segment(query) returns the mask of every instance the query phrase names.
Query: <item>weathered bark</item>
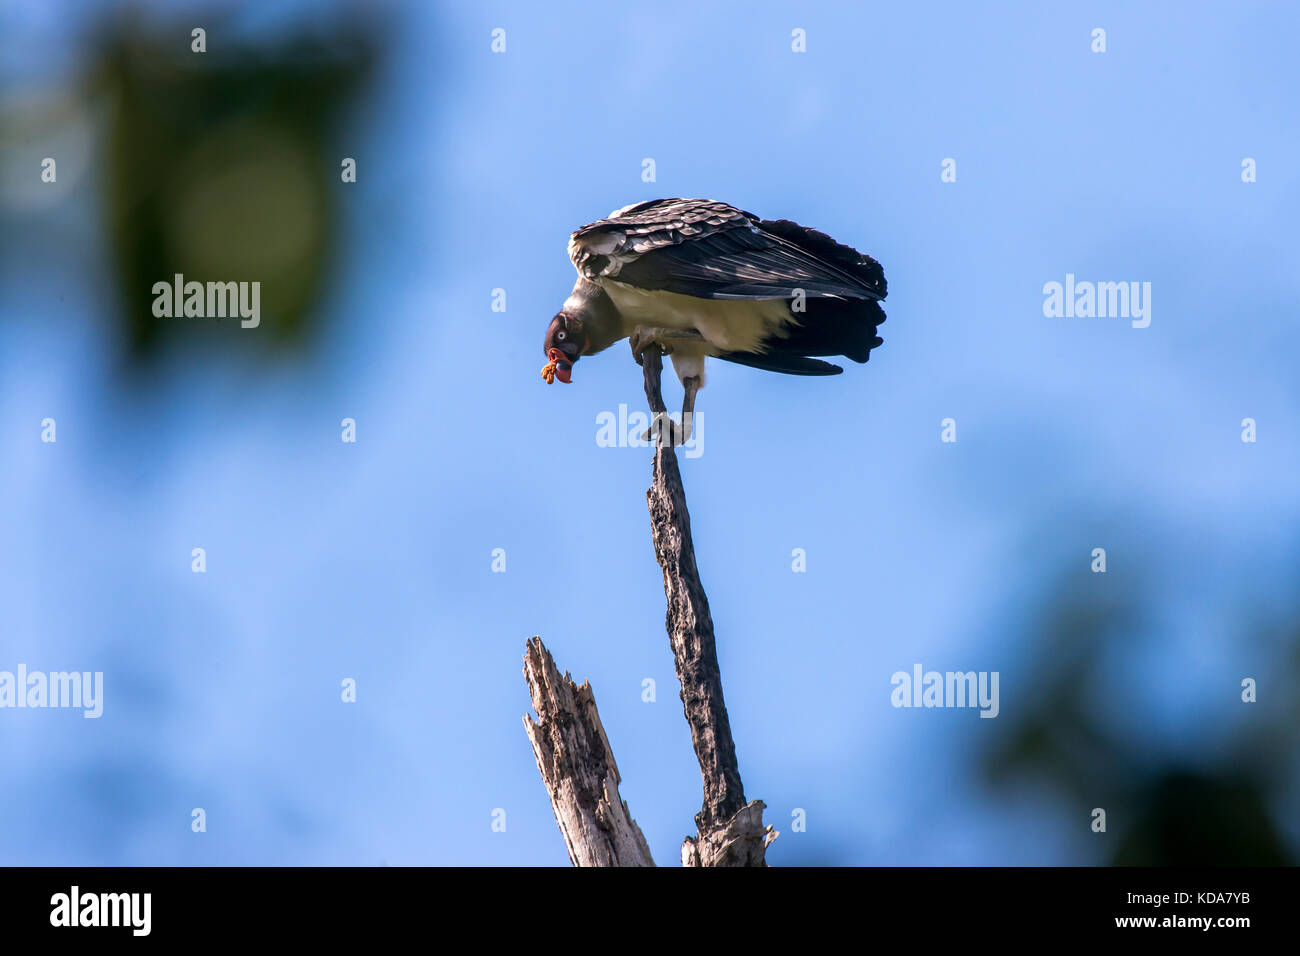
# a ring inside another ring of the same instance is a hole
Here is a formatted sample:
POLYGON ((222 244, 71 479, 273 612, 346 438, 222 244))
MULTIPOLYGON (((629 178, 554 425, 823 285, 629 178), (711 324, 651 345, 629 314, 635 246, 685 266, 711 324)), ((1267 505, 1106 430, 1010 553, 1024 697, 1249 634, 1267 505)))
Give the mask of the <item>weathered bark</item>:
POLYGON ((576 866, 655 866, 644 837, 617 790, 621 777, 600 719, 589 681, 577 686, 567 673, 561 678, 550 653, 536 636, 527 644, 524 672, 538 723, 525 714, 524 724, 572 863, 576 866))
MULTIPOLYGON (((674 655, 684 709, 703 779, 704 797, 702 810, 694 817, 699 835, 687 838, 681 851, 684 866, 765 866, 764 850, 778 834, 762 824, 763 802, 745 799, 724 699, 709 606, 696 566, 687 507, 675 450, 668 441, 659 440, 654 457, 651 488, 646 492, 656 556, 662 569, 667 603, 666 626, 674 655)), ((661 423, 660 431, 668 433, 660 382, 662 364, 660 352, 652 347, 643 353, 645 391, 652 415, 661 423)))
POLYGON ((760 800, 755 800, 744 807, 729 821, 706 832, 702 830, 697 837, 686 837, 681 850, 682 865, 689 867, 765 867, 765 848, 776 838, 777 832, 772 827, 763 825, 762 814, 765 804, 760 800))

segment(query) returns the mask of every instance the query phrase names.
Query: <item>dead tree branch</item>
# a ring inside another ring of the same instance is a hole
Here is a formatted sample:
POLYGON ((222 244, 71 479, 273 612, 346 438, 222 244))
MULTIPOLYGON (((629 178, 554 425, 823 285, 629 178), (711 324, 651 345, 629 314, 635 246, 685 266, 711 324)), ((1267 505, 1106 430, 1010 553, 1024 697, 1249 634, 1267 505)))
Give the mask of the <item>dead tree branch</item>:
POLYGON ((576 866, 655 866, 644 837, 617 790, 621 778, 601 722, 589 681, 577 686, 567 673, 561 678, 550 653, 536 636, 527 645, 524 672, 538 723, 525 714, 524 724, 572 863, 576 866))
MULTIPOLYGON (((776 836, 776 831, 762 825, 763 802, 746 803, 725 704, 708 601, 700 581, 693 548, 689 515, 675 451, 670 442, 660 439, 654 455, 651 486, 647 494, 656 557, 662 569, 667 603, 666 626, 672 647, 685 713, 703 779, 704 797, 702 810, 696 815, 697 837, 687 837, 682 849, 684 866, 765 866, 764 849, 776 836)), ((658 349, 650 348, 643 353, 644 383, 651 414, 661 425, 659 433, 669 434, 660 382, 663 363, 658 349)))

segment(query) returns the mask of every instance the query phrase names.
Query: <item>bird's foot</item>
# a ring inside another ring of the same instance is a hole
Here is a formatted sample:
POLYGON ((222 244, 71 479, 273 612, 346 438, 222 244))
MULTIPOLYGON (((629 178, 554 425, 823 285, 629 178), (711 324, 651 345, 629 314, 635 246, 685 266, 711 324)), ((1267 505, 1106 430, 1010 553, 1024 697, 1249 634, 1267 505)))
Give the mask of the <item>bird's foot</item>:
POLYGON ((650 427, 640 436, 642 442, 651 442, 657 439, 660 446, 677 447, 685 445, 690 441, 692 433, 691 413, 684 413, 680 424, 672 420, 667 413, 659 413, 650 427))
POLYGON ((670 350, 657 340, 655 334, 658 330, 646 327, 637 326, 629 337, 629 344, 634 358, 638 365, 642 365, 644 353, 651 348, 658 348, 662 354, 669 354, 670 350))

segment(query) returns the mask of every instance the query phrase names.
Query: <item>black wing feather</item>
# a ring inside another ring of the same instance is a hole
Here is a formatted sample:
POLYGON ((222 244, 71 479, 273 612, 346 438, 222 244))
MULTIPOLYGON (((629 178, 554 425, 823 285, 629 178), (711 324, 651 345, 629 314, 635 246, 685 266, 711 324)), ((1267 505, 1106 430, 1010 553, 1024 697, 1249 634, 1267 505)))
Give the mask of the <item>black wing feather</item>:
POLYGON ((882 267, 877 260, 850 247, 837 242, 828 235, 812 228, 802 226, 790 220, 763 220, 759 224, 764 231, 785 241, 795 244, 828 263, 850 274, 859 282, 865 283, 878 299, 884 299, 887 294, 887 286, 882 267))
POLYGON ((624 264, 612 278, 638 287, 714 299, 766 299, 794 297, 801 289, 806 297, 879 298, 873 292, 841 270, 810 255, 798 247, 759 231, 745 228, 689 240, 650 251, 624 264))
POLYGON ((787 374, 809 376, 824 376, 841 374, 844 370, 839 366, 809 357, 776 352, 768 353, 727 352, 716 354, 714 357, 740 365, 787 374))
POLYGON ((718 299, 768 299, 793 297, 801 290, 805 296, 877 300, 885 296, 884 276, 878 263, 822 233, 786 220, 765 221, 727 204, 704 200, 665 199, 645 202, 620 211, 616 216, 583 226, 572 235, 570 253, 579 272, 589 279, 609 278, 645 289, 718 299))

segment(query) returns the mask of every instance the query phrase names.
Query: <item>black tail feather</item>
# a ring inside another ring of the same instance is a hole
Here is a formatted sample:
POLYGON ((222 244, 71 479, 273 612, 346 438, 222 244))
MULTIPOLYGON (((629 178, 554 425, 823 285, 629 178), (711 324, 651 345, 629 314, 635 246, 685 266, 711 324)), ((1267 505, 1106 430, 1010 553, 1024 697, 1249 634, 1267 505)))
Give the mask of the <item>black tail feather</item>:
POLYGON ((833 364, 809 357, 779 353, 726 352, 718 354, 717 358, 737 364, 787 374, 809 376, 823 376, 841 374, 844 369, 833 364))
POLYGON ((882 344, 882 339, 876 335, 877 327, 885 321, 885 313, 877 302, 866 300, 807 299, 804 304, 807 311, 792 314, 795 324, 785 327, 785 337, 768 339, 764 344, 769 351, 815 356, 841 355, 859 363, 866 362, 872 349, 882 344))
POLYGON ((803 303, 805 311, 792 313, 793 322, 785 327, 781 337, 774 336, 763 341, 764 352, 727 352, 716 356, 724 360, 761 369, 799 375, 833 375, 843 371, 839 366, 817 360, 811 356, 843 356, 855 362, 866 363, 872 350, 884 343, 875 330, 885 319, 885 314, 875 300, 814 299, 810 298, 803 303))

